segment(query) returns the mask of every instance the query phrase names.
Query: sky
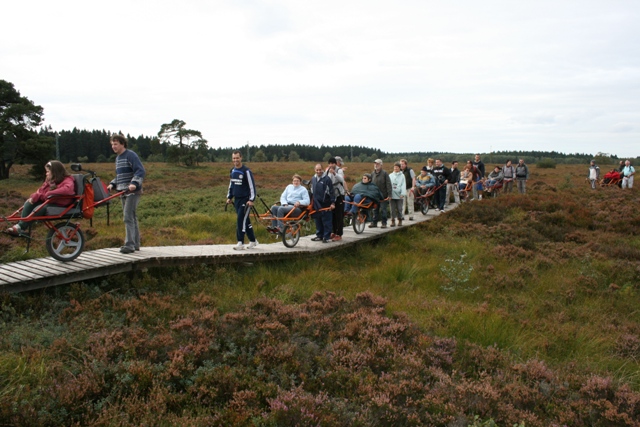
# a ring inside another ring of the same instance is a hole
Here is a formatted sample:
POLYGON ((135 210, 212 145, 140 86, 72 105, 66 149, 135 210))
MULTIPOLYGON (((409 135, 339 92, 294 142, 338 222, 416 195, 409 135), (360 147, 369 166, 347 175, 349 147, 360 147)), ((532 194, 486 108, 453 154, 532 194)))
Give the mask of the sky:
POLYGON ((177 118, 186 122, 186 128, 200 131, 211 147, 240 147, 246 144, 360 145, 390 152, 441 151, 461 153, 524 150, 614 154, 625 158, 640 155, 640 0, 423 0, 419 1, 249 0, 112 0, 107 2, 52 0, 3 1, 0 43, 0 78, 12 82, 20 93, 44 108, 45 124, 55 130, 94 129, 122 132, 133 136, 157 134, 162 124, 177 118))

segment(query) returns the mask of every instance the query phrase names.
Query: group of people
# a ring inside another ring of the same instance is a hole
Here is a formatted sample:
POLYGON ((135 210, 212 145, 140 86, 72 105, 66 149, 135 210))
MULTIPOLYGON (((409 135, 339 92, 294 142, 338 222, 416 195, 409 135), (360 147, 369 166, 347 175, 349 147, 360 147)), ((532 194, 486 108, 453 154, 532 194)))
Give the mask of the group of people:
POLYGON ((612 169, 604 175, 602 182, 600 179, 600 168, 596 164, 595 160, 591 160, 588 172, 588 176, 587 178, 590 183, 592 189, 596 189, 599 183, 606 185, 616 185, 622 188, 633 188, 633 185, 635 170, 631 164, 630 160, 620 161, 617 169, 612 169))
MULTIPOLYGON (((121 253, 128 254, 140 250, 140 234, 137 213, 137 209, 142 191, 142 185, 146 172, 137 154, 127 148, 129 141, 121 134, 114 134, 109 141, 116 156, 115 164, 116 176, 107 186, 107 190, 126 191, 121 197, 125 230, 124 246, 119 249, 121 253)), ((45 165, 45 179, 41 187, 27 199, 23 206, 20 218, 39 217, 46 215, 46 206, 68 206, 73 203, 77 191, 75 182, 62 163, 56 160, 52 160, 45 165)), ((27 220, 21 220, 4 231, 8 234, 14 236, 23 236, 29 225, 27 220)))
MULTIPOLYGON (((482 199, 483 186, 503 183, 505 193, 512 192, 515 180, 519 193, 526 193, 526 182, 529 177, 529 169, 522 158, 514 167, 509 159, 503 167, 497 166, 487 176, 480 155, 476 154, 474 160, 467 161, 463 170, 459 170, 457 161, 452 162, 451 167, 445 166, 441 159, 429 159, 418 175, 409 167, 406 158, 394 163, 392 172, 384 171, 382 159, 375 159, 372 173, 365 173, 349 192, 346 185, 342 157, 330 158, 326 169, 320 164, 315 164, 314 175, 310 182, 310 193, 302 184, 302 177, 296 173, 281 195, 279 204, 271 207, 272 223, 267 229, 272 232, 280 233, 284 231, 284 219, 297 219, 312 202, 316 228, 316 234, 311 240, 326 243, 342 240, 344 217, 356 214, 358 207, 371 203, 371 222, 368 228, 382 228, 402 226, 406 214, 409 220, 413 220, 415 199, 433 191, 433 202, 436 210, 443 213, 453 194, 455 203, 460 203, 460 190, 472 190, 472 199, 482 199)), ((239 250, 256 248, 257 243, 250 219, 250 211, 256 197, 254 177, 249 169, 243 165, 240 150, 232 153, 233 168, 227 197, 227 204, 234 203, 237 215, 236 233, 238 242, 233 248, 239 250), (245 234, 250 244, 245 245, 245 234)))

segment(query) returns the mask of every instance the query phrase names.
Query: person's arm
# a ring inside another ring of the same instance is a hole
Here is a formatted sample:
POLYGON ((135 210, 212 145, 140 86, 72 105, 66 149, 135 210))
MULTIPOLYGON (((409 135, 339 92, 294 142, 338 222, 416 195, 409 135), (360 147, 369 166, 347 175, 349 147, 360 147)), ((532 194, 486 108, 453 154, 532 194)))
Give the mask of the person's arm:
POLYGON ((129 189, 131 191, 137 191, 141 188, 146 172, 142 163, 136 153, 129 151, 128 159, 132 168, 133 172, 133 177, 130 184, 129 189), (131 184, 136 188, 131 189, 131 184))
POLYGON ((75 186, 73 178, 67 176, 61 183, 57 185, 55 189, 51 190, 46 193, 46 196, 71 196, 75 195, 75 186))
POLYGON ((245 172, 245 177, 247 180, 249 186, 250 192, 249 200, 248 200, 247 204, 248 206, 252 206, 254 201, 256 197, 256 191, 254 177, 252 172, 247 168, 245 172))

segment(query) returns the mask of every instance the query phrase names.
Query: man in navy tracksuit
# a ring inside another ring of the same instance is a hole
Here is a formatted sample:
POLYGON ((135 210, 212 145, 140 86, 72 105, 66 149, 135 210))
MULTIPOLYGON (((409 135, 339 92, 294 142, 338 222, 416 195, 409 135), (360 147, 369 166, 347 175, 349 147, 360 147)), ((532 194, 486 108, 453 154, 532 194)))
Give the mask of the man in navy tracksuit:
POLYGON ((247 167, 242 164, 242 154, 237 150, 232 153, 232 161, 234 166, 230 175, 230 183, 226 203, 230 204, 235 197, 234 204, 237 214, 237 225, 236 232, 238 244, 233 249, 238 250, 245 250, 244 241, 245 232, 250 242, 247 248, 251 249, 256 247, 258 243, 255 236, 250 220, 251 208, 256 197, 256 191, 254 178, 252 173, 247 167))

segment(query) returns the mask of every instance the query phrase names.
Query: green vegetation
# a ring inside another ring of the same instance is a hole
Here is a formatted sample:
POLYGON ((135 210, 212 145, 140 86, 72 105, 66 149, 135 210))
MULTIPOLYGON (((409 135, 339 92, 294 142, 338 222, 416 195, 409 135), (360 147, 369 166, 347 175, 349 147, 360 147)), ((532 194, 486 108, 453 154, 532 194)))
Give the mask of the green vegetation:
MULTIPOLYGON (((158 269, 132 276, 123 275, 41 291, 0 297, 0 417, 5 425, 361 425, 636 426, 640 417, 640 285, 640 204, 635 190, 588 189, 584 181, 586 167, 533 170, 528 196, 509 195, 467 204, 423 224, 401 230, 378 241, 318 257, 262 264, 158 269)), ((144 244, 233 243, 233 214, 223 212, 227 168, 186 168, 153 164, 141 207, 144 244)), ((265 200, 274 201, 294 171, 310 176, 313 164, 271 165, 267 162, 252 165, 265 200)), ((106 227, 102 216, 94 220, 93 248, 118 245, 123 233, 118 212, 112 214, 112 227, 106 227)), ((28 193, 28 182, 16 174, 12 192, 2 193, 2 209, 19 205, 28 193)), ((19 243, 0 237, 0 257, 21 259, 19 243)), ((349 164, 348 175, 354 178, 372 165, 349 164)))

